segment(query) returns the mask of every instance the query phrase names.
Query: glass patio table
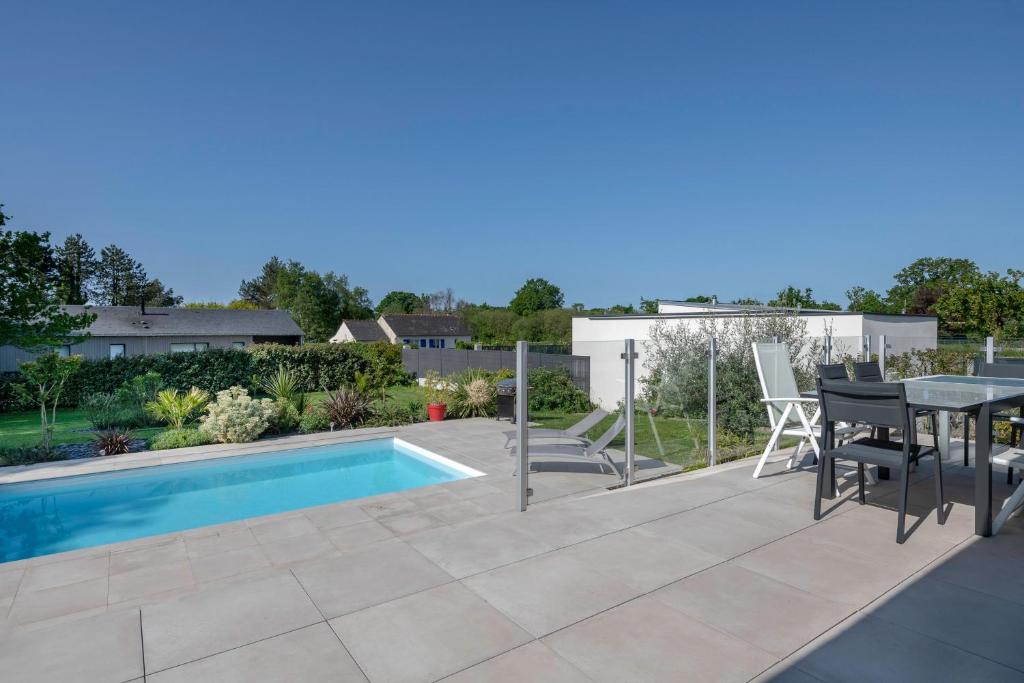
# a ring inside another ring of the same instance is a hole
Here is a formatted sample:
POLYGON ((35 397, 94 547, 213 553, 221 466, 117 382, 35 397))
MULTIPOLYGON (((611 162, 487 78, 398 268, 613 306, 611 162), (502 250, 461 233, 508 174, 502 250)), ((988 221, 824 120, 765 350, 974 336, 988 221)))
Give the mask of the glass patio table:
MULTIPOLYGON (((963 413, 976 419, 975 497, 975 534, 982 536, 991 536, 993 521, 991 508, 992 492, 991 457, 992 443, 992 414, 1024 405, 1024 379, 942 375, 933 375, 904 380, 908 405, 914 408, 939 411, 939 447, 943 457, 949 457, 950 427, 950 413, 963 413)), ((888 478, 887 468, 879 468, 879 478, 888 478)), ((805 392, 810 396, 815 396, 816 392, 805 392)), ((883 432, 879 438, 888 438, 883 432)))

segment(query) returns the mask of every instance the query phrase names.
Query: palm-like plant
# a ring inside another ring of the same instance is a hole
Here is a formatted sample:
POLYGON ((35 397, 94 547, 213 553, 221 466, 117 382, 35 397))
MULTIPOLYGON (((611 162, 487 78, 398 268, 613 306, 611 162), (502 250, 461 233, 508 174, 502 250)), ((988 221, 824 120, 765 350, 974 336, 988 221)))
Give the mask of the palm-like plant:
POLYGON ((276 373, 268 377, 256 380, 258 388, 276 401, 286 401, 294 406, 298 413, 303 414, 305 407, 305 394, 296 375, 283 365, 279 365, 276 373))
POLYGON ((209 395, 205 391, 193 386, 188 392, 181 393, 176 389, 163 390, 158 393, 155 400, 146 404, 146 411, 157 419, 165 422, 175 429, 182 429, 184 425, 195 417, 209 402, 209 395))

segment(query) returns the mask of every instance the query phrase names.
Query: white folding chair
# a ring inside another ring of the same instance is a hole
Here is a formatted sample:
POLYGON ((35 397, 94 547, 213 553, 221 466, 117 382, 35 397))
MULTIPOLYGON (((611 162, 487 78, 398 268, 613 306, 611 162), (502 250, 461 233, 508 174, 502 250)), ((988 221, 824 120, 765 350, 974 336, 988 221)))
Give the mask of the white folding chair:
MULTIPOLYGON (((753 349, 755 362, 772 432, 771 437, 753 473, 753 478, 758 478, 771 452, 775 451, 781 436, 799 436, 799 441, 785 467, 790 468, 799 462, 806 444, 810 443, 816 457, 821 455, 818 440, 820 436, 818 398, 801 398, 791 363, 788 346, 783 343, 755 343, 753 349), (810 419, 806 414, 804 406, 816 408, 810 419)), ((853 427, 837 428, 836 437, 841 440, 857 432, 853 427)))

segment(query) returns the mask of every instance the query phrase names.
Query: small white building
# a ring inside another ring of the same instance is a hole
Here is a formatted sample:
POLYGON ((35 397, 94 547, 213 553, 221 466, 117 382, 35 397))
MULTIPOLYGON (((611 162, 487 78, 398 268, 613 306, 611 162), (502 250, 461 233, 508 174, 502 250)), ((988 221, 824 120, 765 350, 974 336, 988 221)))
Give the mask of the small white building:
POLYGON ((834 358, 845 354, 860 355, 866 335, 870 335, 873 353, 877 353, 879 335, 886 335, 887 354, 896 354, 919 348, 935 348, 937 344, 937 318, 933 316, 878 314, 852 312, 685 302, 669 300, 658 300, 658 314, 586 316, 576 317, 572 319, 572 354, 590 357, 590 372, 591 400, 606 408, 613 407, 624 398, 623 341, 633 338, 638 356, 636 364, 637 395, 641 389, 639 381, 647 376, 646 362, 652 327, 661 324, 671 326, 686 325, 696 328, 708 319, 748 316, 784 314, 798 316, 806 322, 806 336, 821 339, 828 335, 832 338, 834 358))
POLYGON ((338 343, 355 341, 364 342, 385 341, 413 348, 455 348, 458 342, 470 342, 472 337, 470 330, 458 316, 439 314, 385 314, 375 320, 343 320, 336 334, 329 341, 338 343))

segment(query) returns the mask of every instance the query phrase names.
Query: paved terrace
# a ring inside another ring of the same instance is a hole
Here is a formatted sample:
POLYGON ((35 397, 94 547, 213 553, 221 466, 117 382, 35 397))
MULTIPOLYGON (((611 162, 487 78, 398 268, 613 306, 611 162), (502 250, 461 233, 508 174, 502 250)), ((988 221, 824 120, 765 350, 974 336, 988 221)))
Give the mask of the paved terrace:
MULTIPOLYGON (((538 501, 527 513, 508 512, 514 501, 511 459, 502 452, 501 426, 481 420, 403 428, 401 437, 490 473, 485 477, 0 566, 0 672, 10 681, 366 681, 715 681, 1024 680, 1024 651, 1018 646, 1024 593, 1024 523, 1013 519, 996 539, 973 538, 972 472, 951 465, 946 471, 949 519, 943 528, 935 524, 929 468, 915 472, 911 495, 910 539, 895 544, 895 488, 889 481, 871 489, 869 506, 838 500, 821 523, 811 520, 813 473, 765 470, 772 475, 753 481, 749 462, 608 492, 609 475, 547 471, 530 478, 538 501)), ((1010 490, 997 481, 996 499, 1010 490)))

